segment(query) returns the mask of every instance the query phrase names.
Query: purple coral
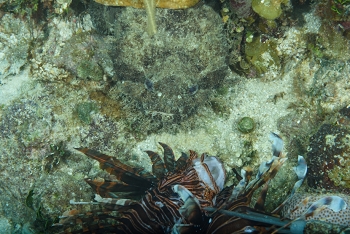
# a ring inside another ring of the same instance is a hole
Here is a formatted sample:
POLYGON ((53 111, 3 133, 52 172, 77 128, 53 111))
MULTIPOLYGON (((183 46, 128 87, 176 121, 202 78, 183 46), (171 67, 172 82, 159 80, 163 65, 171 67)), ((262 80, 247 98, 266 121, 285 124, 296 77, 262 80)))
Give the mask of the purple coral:
POLYGON ((246 18, 252 13, 252 9, 251 4, 252 6, 252 0, 230 0, 230 2, 231 10, 240 18, 246 18))

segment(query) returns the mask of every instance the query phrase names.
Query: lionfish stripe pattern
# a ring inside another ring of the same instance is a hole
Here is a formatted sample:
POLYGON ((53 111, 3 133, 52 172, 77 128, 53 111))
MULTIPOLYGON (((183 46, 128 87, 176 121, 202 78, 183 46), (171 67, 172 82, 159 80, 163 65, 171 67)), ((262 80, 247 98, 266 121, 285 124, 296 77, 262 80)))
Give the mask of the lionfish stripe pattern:
MULTIPOLYGON (((346 208, 346 203, 339 197, 327 197, 312 204, 307 212, 293 220, 281 218, 278 213, 284 202, 273 213, 267 213, 264 209, 264 205, 269 183, 274 177, 287 159, 282 153, 283 141, 277 134, 273 133, 269 136, 272 142, 272 159, 261 164, 254 178, 253 170, 248 167, 241 170, 241 176, 235 171, 239 183, 235 186, 224 187, 226 173, 223 165, 217 157, 202 154, 200 158, 196 152, 190 150, 189 156, 184 153, 176 161, 172 149, 164 143, 159 143, 164 151, 164 162, 160 155, 152 151, 146 151, 152 162, 152 173, 143 172, 142 169, 133 168, 110 156, 85 148, 76 149, 100 163, 100 167, 116 177, 116 181, 85 179, 96 193, 95 202, 103 207, 85 214, 81 214, 76 210, 65 212, 62 216, 59 224, 54 225, 64 229, 60 233, 150 233, 170 233, 174 234, 197 233, 302 233, 306 222, 306 217, 312 216, 325 206, 335 210, 341 210, 346 208), (260 187, 262 189, 255 205, 251 206, 252 196, 260 187), (292 229, 291 224, 299 222, 292 229), (120 199, 120 194, 128 197, 120 199)), ((295 169, 299 179, 293 189, 292 194, 298 189, 305 177, 307 168, 305 161, 300 155, 299 164, 295 169)))

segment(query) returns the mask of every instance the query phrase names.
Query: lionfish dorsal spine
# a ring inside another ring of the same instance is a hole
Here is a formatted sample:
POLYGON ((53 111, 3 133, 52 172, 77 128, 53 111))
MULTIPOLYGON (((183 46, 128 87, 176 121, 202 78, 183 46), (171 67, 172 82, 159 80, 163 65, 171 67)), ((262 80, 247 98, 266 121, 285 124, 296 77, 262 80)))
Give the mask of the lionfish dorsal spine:
POLYGON ((141 175, 138 173, 139 169, 131 167, 123 163, 117 159, 113 157, 103 154, 97 151, 86 148, 74 148, 83 153, 87 156, 98 161, 101 169, 106 170, 110 174, 115 176, 119 180, 127 184, 131 184, 147 188, 151 187, 154 183, 154 179, 149 176, 146 177, 141 175))
POLYGON ((163 143, 159 142, 158 143, 162 146, 164 153, 164 162, 166 167, 169 172, 173 172, 175 170, 176 164, 174 153, 172 149, 167 145, 163 143))
POLYGON ((152 164, 152 173, 158 178, 163 178, 167 171, 164 164, 162 159, 161 159, 160 155, 152 151, 145 151, 151 160, 152 164))
POLYGON ((176 166, 175 171, 180 171, 184 170, 184 169, 187 164, 187 162, 189 159, 188 155, 186 153, 182 152, 180 157, 178 158, 176 162, 176 166))

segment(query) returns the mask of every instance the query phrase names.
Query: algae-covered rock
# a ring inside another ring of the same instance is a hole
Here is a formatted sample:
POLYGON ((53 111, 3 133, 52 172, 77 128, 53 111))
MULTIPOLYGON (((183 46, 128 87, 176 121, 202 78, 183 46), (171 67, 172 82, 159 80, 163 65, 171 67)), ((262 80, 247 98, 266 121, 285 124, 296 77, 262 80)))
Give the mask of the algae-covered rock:
POLYGON ((104 75, 110 77, 114 75, 113 67, 113 63, 107 51, 111 51, 111 46, 107 39, 102 38, 98 35, 87 32, 82 32, 74 34, 64 43, 62 45, 58 52, 60 56, 49 57, 45 57, 46 62, 53 62, 56 66, 65 68, 67 70, 72 74, 77 76, 82 79, 90 79, 96 81, 101 81, 104 75))
POLYGON ((7 76, 19 74, 21 70, 27 62, 28 53, 30 46, 30 42, 31 38, 29 25, 24 23, 20 20, 9 14, 6 14, 2 17, 0 17, 0 23, 1 27, 0 32, 0 83, 6 83, 5 79, 7 76))
POLYGON ((81 103, 76 106, 76 112, 80 120, 87 124, 89 124, 91 121, 91 116, 90 118, 91 113, 97 110, 97 105, 91 102, 83 102, 85 103, 81 103))
MULTIPOLYGON (((341 31, 337 29, 329 22, 324 22, 320 28, 317 35, 313 41, 309 41, 310 44, 314 46, 312 51, 316 56, 321 54, 323 58, 331 59, 335 59, 345 61, 347 61, 350 55, 349 49, 349 40, 342 35, 341 31)), ((311 36, 307 38, 312 38, 311 36)))
POLYGON ((93 61, 85 60, 80 63, 77 68, 77 74, 80 78, 84 78, 85 79, 89 78, 96 81, 101 80, 102 80, 103 76, 103 71, 101 67, 95 62, 93 61))
POLYGON ((317 133, 310 138, 309 152, 307 154, 307 159, 309 167, 308 178, 308 183, 310 187, 317 188, 321 188, 329 190, 346 191, 350 191, 350 170, 349 172, 350 133, 346 127, 340 126, 336 126, 329 124, 325 124, 320 127, 317 133))
POLYGON ((280 70, 280 61, 276 47, 276 43, 272 40, 269 40, 262 42, 260 36, 256 36, 251 43, 246 43, 245 50, 246 60, 253 65, 255 69, 258 74, 263 74, 269 71, 276 72, 280 70))

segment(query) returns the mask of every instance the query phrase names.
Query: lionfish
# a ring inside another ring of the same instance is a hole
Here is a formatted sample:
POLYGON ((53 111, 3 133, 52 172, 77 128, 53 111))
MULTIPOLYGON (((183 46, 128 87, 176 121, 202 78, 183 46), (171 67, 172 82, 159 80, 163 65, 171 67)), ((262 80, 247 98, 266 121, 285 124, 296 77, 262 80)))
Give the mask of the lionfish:
MULTIPOLYGON (((224 188, 226 172, 222 162, 216 157, 204 153, 200 156, 194 151, 189 150, 189 156, 184 153, 176 160, 172 149, 164 143, 159 143, 164 151, 164 162, 158 153, 146 151, 152 162, 152 173, 145 172, 141 169, 131 167, 112 157, 87 148, 77 148, 77 150, 98 161, 101 169, 105 169, 109 173, 118 180, 99 180, 85 179, 96 193, 94 203, 102 205, 103 209, 95 210, 85 214, 80 214, 75 210, 63 214, 59 224, 54 225, 63 227, 63 233, 165 233, 291 233, 302 233, 306 223, 306 217, 312 216, 321 209, 328 207, 334 210, 340 210, 347 206, 341 198, 334 196, 326 197, 312 204, 302 216, 294 220, 284 219, 277 214, 288 199, 269 214, 264 207, 269 181, 274 178, 280 168, 287 159, 282 153, 283 141, 277 134, 271 133, 273 155, 271 160, 261 164, 255 177, 252 176, 253 170, 249 168, 241 169, 241 175, 235 173, 240 183, 224 188), (262 187, 255 205, 251 205, 253 193, 262 187), (127 199, 118 197, 121 195, 129 197, 127 199)), ((299 180, 295 184, 289 199, 303 182, 307 169, 306 163, 302 156, 298 157, 298 166, 294 168, 299 180)), ((77 201, 72 204, 82 204, 77 201)))

